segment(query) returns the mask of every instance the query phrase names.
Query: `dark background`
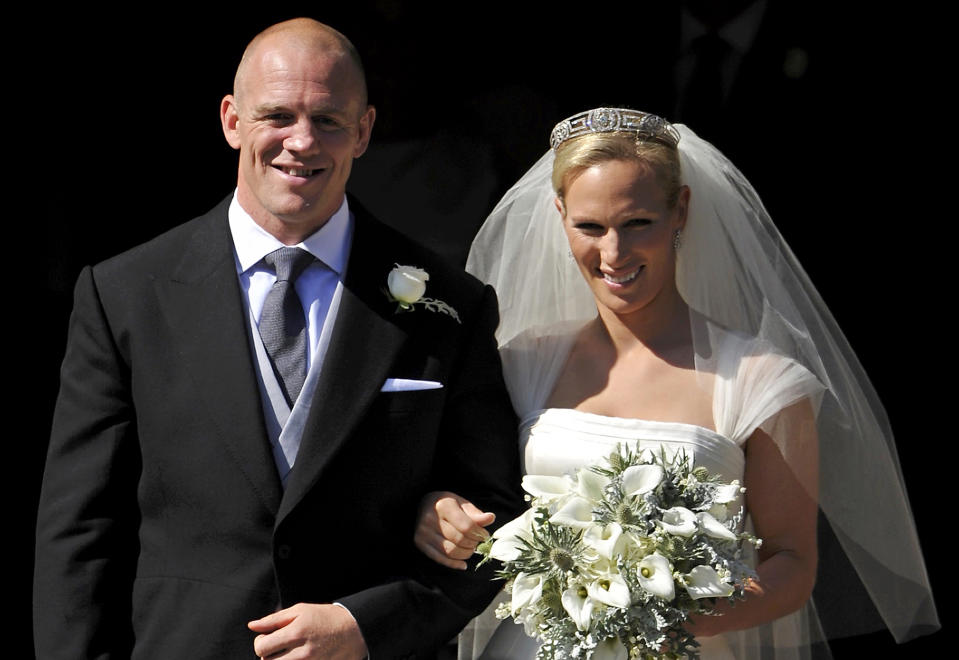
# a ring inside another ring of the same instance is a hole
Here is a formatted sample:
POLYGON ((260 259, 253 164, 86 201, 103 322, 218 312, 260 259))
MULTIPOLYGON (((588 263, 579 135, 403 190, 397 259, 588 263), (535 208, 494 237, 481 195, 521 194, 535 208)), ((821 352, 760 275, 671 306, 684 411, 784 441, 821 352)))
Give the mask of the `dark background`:
MULTIPOLYGON (((470 8, 383 0, 319 10, 314 3, 292 10, 202 17, 174 9, 58 10, 51 16, 10 20, 9 34, 22 30, 31 47, 8 47, 7 149, 17 175, 6 175, 11 243, 21 246, 8 273, 40 260, 44 265, 13 298, 41 328, 39 341, 17 329, 10 364, 26 387, 7 396, 17 450, 12 469, 27 476, 13 499, 17 531, 15 584, 15 631, 29 631, 29 577, 33 551, 31 531, 74 281, 80 268, 117 253, 209 209, 234 189, 236 158, 222 138, 217 113, 245 43, 268 24, 306 14, 338 28, 354 41, 365 61, 372 100, 378 110, 371 148, 355 165, 350 188, 371 211, 389 223, 418 208, 417 220, 396 226, 462 262, 473 234, 500 195, 545 151, 551 126, 569 114, 600 105, 629 106, 688 123, 723 150, 753 182, 778 226, 833 312, 887 406, 944 625, 946 561, 940 520, 952 451, 938 356, 951 339, 937 298, 946 290, 950 225, 936 208, 951 182, 932 171, 939 111, 945 43, 933 37, 935 17, 920 12, 862 10, 817 1, 768 3, 755 39, 735 70, 722 107, 696 120, 683 109, 677 66, 683 56, 680 3, 580 3, 575 11, 559 3, 481 3, 470 8)), ((833 644, 838 658, 896 648, 886 632, 833 644)), ((944 647, 943 632, 897 649, 910 657, 944 647)), ((704 3, 721 12, 748 1, 704 3)))

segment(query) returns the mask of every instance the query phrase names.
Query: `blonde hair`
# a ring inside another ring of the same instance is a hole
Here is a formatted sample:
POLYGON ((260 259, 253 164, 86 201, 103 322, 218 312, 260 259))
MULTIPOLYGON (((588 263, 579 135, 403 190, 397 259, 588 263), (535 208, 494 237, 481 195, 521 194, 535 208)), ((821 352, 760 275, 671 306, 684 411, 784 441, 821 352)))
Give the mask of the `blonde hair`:
POLYGON ((567 187, 586 169, 611 160, 623 160, 640 162, 651 169, 662 187, 669 209, 675 208, 682 186, 680 161, 677 148, 654 139, 637 138, 634 133, 607 132, 603 133, 592 133, 569 139, 556 149, 552 178, 553 188, 561 202, 565 202, 564 198, 567 187))

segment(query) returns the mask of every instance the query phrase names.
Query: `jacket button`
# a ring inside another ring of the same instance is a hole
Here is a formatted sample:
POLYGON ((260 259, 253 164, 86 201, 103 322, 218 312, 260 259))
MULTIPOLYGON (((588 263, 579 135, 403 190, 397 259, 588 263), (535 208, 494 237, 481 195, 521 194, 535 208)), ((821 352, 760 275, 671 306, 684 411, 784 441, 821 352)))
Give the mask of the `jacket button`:
POLYGON ((290 546, 286 544, 281 544, 277 549, 277 554, 278 558, 284 560, 289 559, 292 553, 292 550, 290 546))

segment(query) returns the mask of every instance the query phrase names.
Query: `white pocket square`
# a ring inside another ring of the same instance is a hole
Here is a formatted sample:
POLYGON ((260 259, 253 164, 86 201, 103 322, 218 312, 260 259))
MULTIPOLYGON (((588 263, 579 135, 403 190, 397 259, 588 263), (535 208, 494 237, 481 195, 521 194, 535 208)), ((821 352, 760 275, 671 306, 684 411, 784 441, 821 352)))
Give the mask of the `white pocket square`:
POLYGON ((390 392, 411 391, 437 389, 443 387, 441 383, 434 381, 394 378, 388 378, 385 382, 380 391, 383 392, 390 392))

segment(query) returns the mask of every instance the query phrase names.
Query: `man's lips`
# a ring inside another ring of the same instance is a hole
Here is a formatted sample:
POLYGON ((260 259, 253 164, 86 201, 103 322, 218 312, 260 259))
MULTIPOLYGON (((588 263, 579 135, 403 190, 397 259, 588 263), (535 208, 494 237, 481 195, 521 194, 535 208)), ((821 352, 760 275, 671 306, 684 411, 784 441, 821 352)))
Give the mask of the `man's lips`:
POLYGON ((273 165, 274 168, 289 176, 301 178, 308 178, 323 171, 323 169, 315 168, 310 168, 290 166, 273 165))

